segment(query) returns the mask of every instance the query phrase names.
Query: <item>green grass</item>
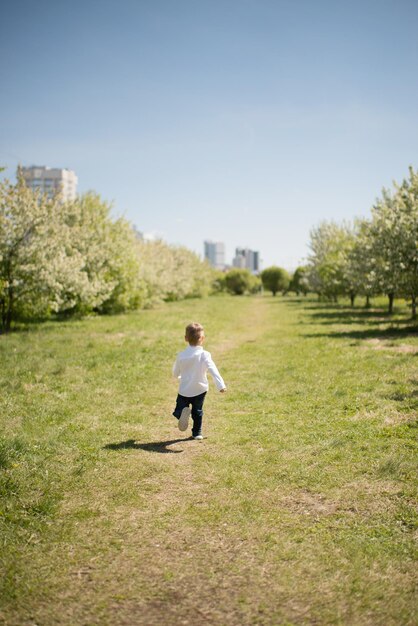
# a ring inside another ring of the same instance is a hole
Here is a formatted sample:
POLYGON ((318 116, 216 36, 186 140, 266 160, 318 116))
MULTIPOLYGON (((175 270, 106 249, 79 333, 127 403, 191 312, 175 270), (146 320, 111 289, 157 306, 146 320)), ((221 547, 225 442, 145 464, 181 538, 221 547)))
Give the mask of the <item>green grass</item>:
POLYGON ((417 623, 415 587, 417 523, 417 374, 418 334, 401 308, 390 318, 382 310, 323 305, 310 298, 218 297, 170 304, 153 311, 28 326, 25 331, 0 337, 1 434, 0 443, 0 562, 3 571, 0 610, 0 624, 15 625, 213 624, 220 625, 412 625, 417 623), (170 371, 176 352, 183 348, 183 327, 193 319, 205 325, 206 343, 228 385, 228 394, 216 394, 213 384, 205 402, 204 442, 195 442, 178 431, 171 415, 177 390, 170 371))

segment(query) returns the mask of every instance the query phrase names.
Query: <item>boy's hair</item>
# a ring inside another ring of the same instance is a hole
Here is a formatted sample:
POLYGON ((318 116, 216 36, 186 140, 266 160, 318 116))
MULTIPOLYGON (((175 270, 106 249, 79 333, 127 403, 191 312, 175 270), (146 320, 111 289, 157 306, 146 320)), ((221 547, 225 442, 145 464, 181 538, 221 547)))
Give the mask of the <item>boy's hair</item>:
POLYGON ((185 331, 185 337, 189 344, 195 346, 197 345, 200 339, 204 332, 203 326, 196 322, 187 325, 185 331))

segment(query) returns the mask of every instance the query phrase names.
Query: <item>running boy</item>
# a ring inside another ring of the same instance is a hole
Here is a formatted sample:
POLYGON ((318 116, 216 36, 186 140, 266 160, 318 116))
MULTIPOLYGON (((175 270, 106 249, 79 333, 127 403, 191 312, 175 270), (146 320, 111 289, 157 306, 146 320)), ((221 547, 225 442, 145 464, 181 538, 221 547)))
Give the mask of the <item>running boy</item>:
POLYGON ((187 431, 190 413, 193 420, 192 435, 194 439, 203 440, 202 431, 203 405, 208 388, 207 371, 211 374, 217 388, 221 392, 226 392, 226 386, 209 352, 204 350, 202 346, 205 338, 203 326, 198 323, 190 323, 185 330, 185 340, 190 344, 187 348, 178 354, 173 369, 173 375, 180 379, 178 396, 173 414, 178 420, 178 428, 182 431, 187 431))

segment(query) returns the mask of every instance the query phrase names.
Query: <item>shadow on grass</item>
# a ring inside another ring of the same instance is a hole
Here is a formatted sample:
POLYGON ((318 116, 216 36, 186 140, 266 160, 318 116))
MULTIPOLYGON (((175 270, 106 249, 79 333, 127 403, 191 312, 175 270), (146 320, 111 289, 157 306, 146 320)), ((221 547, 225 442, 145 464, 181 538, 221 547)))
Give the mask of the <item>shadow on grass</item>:
POLYGON ((139 449, 150 452, 164 453, 173 454, 180 453, 184 450, 175 450, 169 449, 169 446, 178 443, 189 441, 193 441, 193 437, 189 437, 185 438, 180 438, 166 441, 162 441, 145 443, 139 443, 133 439, 117 443, 106 444, 103 449, 118 451, 118 450, 133 449, 139 449))
POLYGON ((385 311, 375 309, 373 310, 369 309, 369 310, 352 309, 344 308, 346 309, 328 310, 322 310, 311 313, 308 314, 314 318, 320 318, 328 320, 336 320, 357 318, 359 321, 368 320, 374 321, 377 317, 378 320, 389 320, 394 317, 385 311))
POLYGON ((304 334, 304 337, 315 338, 321 337, 336 338, 350 338, 355 340, 370 339, 399 339, 404 338, 418 334, 418 328, 417 324, 412 326, 400 327, 391 327, 384 329, 372 328, 368 328, 360 330, 350 331, 339 331, 324 333, 314 333, 304 334))
POLYGON ((321 303, 316 304, 311 302, 303 307, 304 310, 312 312, 311 314, 315 316, 333 317, 344 316, 357 316, 363 319, 365 318, 382 317, 390 319, 400 314, 404 320, 408 310, 406 306, 400 307, 395 306, 392 313, 389 312, 387 307, 375 306, 368 307, 360 306, 350 306, 349 304, 321 303))
POLYGON ((415 401, 415 405, 417 403, 416 401, 418 398, 418 390, 414 390, 411 392, 407 393, 403 393, 399 392, 389 396, 387 398, 395 401, 402 402, 411 400, 415 401))
POLYGON ((348 326, 353 325, 360 325, 364 328, 331 331, 331 332, 306 334, 303 336, 308 337, 350 338, 355 340, 368 339, 394 339, 407 337, 418 333, 418 324, 409 319, 401 318, 398 311, 391 314, 380 308, 363 309, 355 308, 344 305, 320 305, 306 305, 303 310, 308 311, 308 321, 305 320, 304 324, 313 324, 328 325, 339 324, 348 326), (386 329, 380 326, 387 324, 386 329))
POLYGON ((322 325, 343 324, 347 325, 362 324, 366 326, 373 326, 385 323, 400 326, 404 326, 411 327, 411 319, 404 319, 391 315, 386 312, 377 310, 369 311, 354 310, 348 309, 349 310, 318 311, 309 314, 309 323, 321 324, 322 325))
MULTIPOLYGON (((403 391, 399 391, 386 397, 391 400, 403 403, 407 402, 411 404, 412 408, 418 407, 418 381, 412 378, 409 382, 413 390, 403 391)), ((416 418, 414 422, 416 428, 418 425, 418 418, 416 418)))

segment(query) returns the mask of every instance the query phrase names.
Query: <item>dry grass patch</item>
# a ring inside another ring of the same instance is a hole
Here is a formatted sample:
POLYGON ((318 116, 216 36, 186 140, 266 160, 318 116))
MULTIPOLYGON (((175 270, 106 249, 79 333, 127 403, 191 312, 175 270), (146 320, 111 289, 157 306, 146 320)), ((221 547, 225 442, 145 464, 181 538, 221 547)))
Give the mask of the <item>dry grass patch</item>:
POLYGON ((384 421, 384 426, 397 426, 403 424, 409 424, 413 425, 417 421, 418 417, 418 412, 413 412, 407 413, 400 411, 395 410, 397 409, 391 409, 389 414, 385 416, 384 421))
POLYGON ((329 499, 322 494, 314 493, 301 489, 303 490, 296 490, 291 494, 280 499, 280 506, 285 508, 293 513, 300 515, 306 515, 316 517, 333 515, 338 509, 338 504, 329 500, 329 499))
POLYGON ((376 350, 388 350, 399 353, 404 354, 418 354, 418 345, 406 344, 395 344, 389 340, 387 340, 376 338, 372 338, 364 341, 364 347, 369 348, 376 350))

